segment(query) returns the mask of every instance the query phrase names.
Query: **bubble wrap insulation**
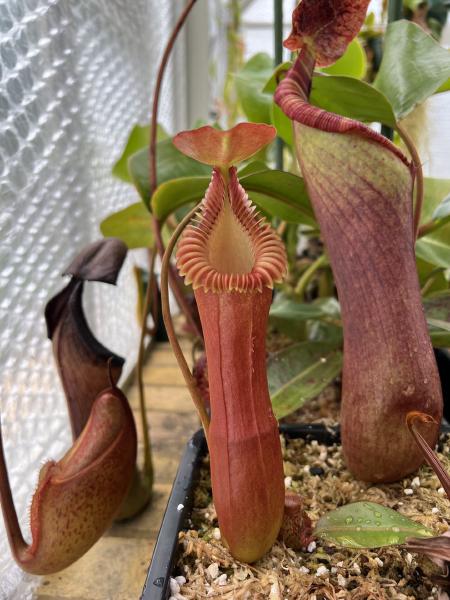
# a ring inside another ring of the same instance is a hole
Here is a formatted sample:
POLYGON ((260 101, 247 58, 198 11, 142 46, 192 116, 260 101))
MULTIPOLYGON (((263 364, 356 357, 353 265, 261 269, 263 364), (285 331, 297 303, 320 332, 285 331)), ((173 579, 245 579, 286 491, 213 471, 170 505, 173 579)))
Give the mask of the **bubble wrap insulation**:
MULTIPOLYGON (((59 458, 71 443, 65 403, 52 358, 50 342, 46 338, 43 310, 47 299, 64 285, 60 274, 80 247, 100 237, 99 222, 106 215, 137 200, 132 188, 113 179, 110 174, 113 161, 119 156, 132 124, 148 121, 151 91, 162 46, 183 2, 176 0, 0 0, 0 356, 0 404, 3 434, 13 492, 22 527, 28 538, 28 509, 40 466, 48 458, 59 458)), ((129 256, 120 276, 118 288, 99 283, 86 285, 88 318, 95 333, 103 343, 126 358, 126 373, 135 363, 138 332, 135 316, 136 300, 132 272, 133 256, 129 256)), ((184 125, 184 99, 183 35, 168 71, 162 97, 161 121, 172 132, 184 125)), ((0 599, 28 597, 36 578, 24 576, 11 560, 2 521, 0 517, 0 599)))

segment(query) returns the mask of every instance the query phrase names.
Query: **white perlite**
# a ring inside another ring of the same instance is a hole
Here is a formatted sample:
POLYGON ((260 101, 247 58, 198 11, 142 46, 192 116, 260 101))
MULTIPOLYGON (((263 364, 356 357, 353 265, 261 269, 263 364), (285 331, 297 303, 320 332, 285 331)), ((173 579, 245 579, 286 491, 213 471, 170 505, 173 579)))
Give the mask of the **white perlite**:
POLYGON ((307 567, 303 566, 299 568, 299 572, 303 574, 309 574, 310 570, 307 567))
POLYGON ((213 563, 208 566, 206 570, 207 574, 210 579, 211 580, 215 580, 218 578, 219 574, 219 567, 218 563, 213 563))
POLYGON ((222 574, 214 580, 214 582, 216 585, 223 586, 227 584, 227 574, 223 573, 225 574, 222 574))
POLYGON ((176 580, 177 579, 171 578, 170 579, 170 589, 171 595, 175 595, 180 592, 180 586, 176 580))

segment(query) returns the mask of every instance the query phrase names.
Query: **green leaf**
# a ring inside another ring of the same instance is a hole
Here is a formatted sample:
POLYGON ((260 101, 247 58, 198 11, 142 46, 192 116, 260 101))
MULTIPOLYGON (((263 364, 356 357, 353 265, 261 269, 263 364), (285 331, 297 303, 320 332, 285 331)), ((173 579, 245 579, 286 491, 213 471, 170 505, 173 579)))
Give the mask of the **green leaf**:
POLYGON ((450 78, 438 88, 435 93, 440 93, 448 91, 450 91, 450 78))
POLYGON ((142 202, 138 202, 129 206, 124 209, 112 214, 103 220, 100 225, 100 229, 104 237, 115 237, 121 239, 130 249, 137 248, 149 247, 153 246, 153 240, 151 216, 148 210, 142 202))
POLYGON ((433 347, 436 348, 441 348, 448 349, 450 346, 450 332, 446 331, 439 328, 430 328, 429 333, 433 347))
POLYGON ((438 219, 442 219, 449 216, 450 214, 450 195, 449 195, 438 205, 434 212, 432 216, 432 218, 436 220, 438 219))
POLYGON ((172 213, 182 206, 192 202, 198 202, 202 200, 210 181, 210 177, 185 177, 168 181, 160 185, 155 192, 152 198, 151 204, 154 215, 162 222, 172 213))
MULTIPOLYGON (((157 171, 158 185, 170 180, 181 177, 206 175, 204 176, 210 176, 211 168, 196 161, 186 156, 177 150, 173 144, 171 139, 166 139, 157 143, 157 171)), ((128 161, 128 168, 133 181, 144 203, 149 206, 150 200, 149 163, 148 148, 144 148, 131 156, 128 161)))
POLYGON ((425 178, 424 183, 424 199, 421 217, 421 224, 426 223, 432 220, 439 206, 445 201, 446 197, 450 195, 450 179, 445 179, 425 178))
POLYGON ((450 347, 450 291, 446 290, 432 295, 424 299, 423 303, 429 327, 430 336, 434 347, 446 348, 450 347))
POLYGON ((252 201, 272 216, 276 216, 288 222, 305 224, 314 227, 318 227, 303 179, 293 174, 277 170, 268 170, 240 178, 240 182, 252 201))
POLYGON ((423 260, 419 257, 416 257, 416 264, 419 277, 419 281, 421 289, 426 285, 426 290, 421 293, 428 297, 434 293, 449 289, 449 284, 445 277, 445 269, 436 266, 423 260))
POLYGON ((312 342, 301 342, 280 351, 270 357, 268 361, 268 374, 269 390, 275 415, 279 419, 300 408, 306 401, 318 396, 323 389, 329 385, 340 372, 342 367, 342 353, 328 344, 312 342))
POLYGON ((437 222, 435 230, 420 238, 416 243, 416 256, 425 261, 433 265, 446 269, 450 267, 450 224, 446 212, 449 208, 449 201, 447 197, 450 193, 450 179, 441 179, 425 178, 425 190, 424 203, 421 218, 421 224, 428 223, 433 221, 437 222), (436 221, 436 213, 443 215, 436 221))
POLYGON ((246 63, 241 71, 235 75, 235 82, 238 98, 244 113, 249 121, 270 124, 270 114, 271 98, 267 94, 263 93, 262 89, 265 83, 270 76, 273 69, 273 63, 272 58, 267 54, 263 53, 259 53, 254 56, 246 63))
POLYGON ((421 28, 411 22, 402 20, 389 25, 386 33, 383 58, 380 68, 374 83, 375 87, 387 97, 391 104, 398 120, 403 118, 417 106, 438 90, 450 77, 450 51, 443 48, 429 35, 424 32, 421 28))
POLYGON ((365 122, 380 122, 394 127, 396 120, 391 105, 385 95, 367 83, 350 77, 338 76, 326 76, 314 75, 310 99, 311 103, 325 110, 339 114, 347 117, 365 122))
POLYGON ((303 335, 304 331, 303 321, 312 320, 336 321, 340 316, 340 309, 338 301, 334 298, 323 298, 311 303, 303 303, 279 293, 275 299, 270 310, 270 322, 276 329, 293 339, 303 335))
POLYGON ((450 268, 450 227, 448 223, 437 231, 423 237, 416 242, 416 255, 420 258, 428 262, 446 269, 450 268))
POLYGON ((288 146, 293 147, 294 143, 293 127, 292 122, 284 113, 278 105, 274 102, 272 102, 271 111, 271 120, 272 124, 277 130, 277 134, 288 146))
POLYGON ((330 66, 322 69, 323 72, 333 75, 344 75, 356 78, 361 79, 365 76, 367 69, 367 61, 366 54, 361 44, 356 37, 348 46, 346 51, 343 56, 330 66))
POLYGON ((441 320, 430 318, 428 318, 427 321, 428 325, 436 329, 440 329, 447 332, 450 332, 450 323, 441 320))
POLYGON ((374 548, 402 544, 409 538, 426 537, 432 537, 435 533, 426 527, 410 519, 391 509, 375 503, 362 501, 350 504, 341 507, 324 515, 318 522, 315 529, 315 535, 327 541, 331 541, 338 545, 350 548, 374 548))
POLYGON ((424 299, 423 303, 426 316, 430 319, 436 319, 442 321, 450 322, 450 290, 446 290, 432 295, 424 299))
MULTIPOLYGON (((150 137, 150 126, 142 126, 137 124, 132 129, 129 136, 123 153, 113 167, 112 172, 114 176, 124 181, 128 182, 132 182, 128 169, 128 160, 130 156, 142 148, 148 146, 150 137)), ((162 126, 158 124, 157 129, 157 140, 160 141, 167 138, 168 135, 162 126)))
POLYGON ((341 325, 337 325, 321 320, 312 320, 307 322, 306 335, 307 339, 311 341, 322 342, 326 342, 332 344, 336 347, 343 347, 343 329, 341 325))
MULTIPOLYGON (((300 223, 315 227, 316 223, 303 180, 295 175, 275 170, 266 170, 239 177, 240 181, 250 198, 258 207, 271 216, 276 216, 289 222, 300 223)), ((202 177, 188 177, 168 181, 157 188, 152 200, 152 209, 157 217, 162 221, 175 210, 188 203, 201 200, 204 196, 209 183, 210 179, 202 177)))
POLYGON ((262 161, 258 160, 254 160, 238 168, 238 174, 239 178, 256 173, 269 170, 267 164, 262 161))

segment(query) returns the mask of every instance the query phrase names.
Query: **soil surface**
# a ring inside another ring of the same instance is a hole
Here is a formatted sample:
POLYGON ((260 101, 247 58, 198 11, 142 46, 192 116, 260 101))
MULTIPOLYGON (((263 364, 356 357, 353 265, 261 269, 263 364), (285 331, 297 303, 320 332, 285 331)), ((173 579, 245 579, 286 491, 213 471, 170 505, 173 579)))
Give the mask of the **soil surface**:
MULTIPOLYGON (((264 558, 252 565, 236 562, 221 543, 216 514, 211 499, 208 458, 205 459, 196 493, 191 529, 180 535, 180 556, 177 568, 178 580, 172 582, 172 597, 178 600, 210 598, 245 600, 331 600, 338 599, 367 600, 391 599, 400 600, 418 599, 423 600, 439 598, 439 591, 430 578, 441 570, 424 557, 410 553, 404 548, 392 547, 375 550, 348 550, 318 540, 301 552, 296 552, 278 541, 264 558)), ((323 445, 302 440, 282 440, 287 489, 299 493, 303 498, 307 512, 314 523, 327 512, 350 502, 368 500, 392 508, 439 533, 447 532, 450 505, 437 479, 428 467, 423 467, 415 474, 395 484, 373 486, 355 480, 345 467, 340 447, 323 445)), ((450 469, 450 440, 442 440, 440 457, 446 468, 450 469)), ((321 398, 309 405, 310 416, 314 413, 321 419, 321 398)), ((329 424, 330 406, 328 402, 327 409, 329 424)))

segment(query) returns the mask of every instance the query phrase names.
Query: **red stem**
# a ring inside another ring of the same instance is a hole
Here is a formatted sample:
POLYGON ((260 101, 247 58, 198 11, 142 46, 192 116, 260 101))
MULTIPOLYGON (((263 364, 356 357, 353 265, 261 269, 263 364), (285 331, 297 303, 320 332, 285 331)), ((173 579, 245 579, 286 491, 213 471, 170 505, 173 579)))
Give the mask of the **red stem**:
MULTIPOLYGON (((179 18, 166 45, 160 64, 154 91, 152 112, 150 134, 149 157, 149 168, 150 190, 152 196, 157 187, 157 163, 156 159, 157 147, 157 122, 159 103, 163 79, 166 67, 176 40, 191 10, 195 4, 197 0, 189 0, 179 18)), ((170 286, 174 294, 178 304, 196 335, 201 339, 203 338, 202 333, 192 313, 192 311, 182 291, 175 271, 173 265, 169 265, 169 276, 170 286)), ((161 258, 164 256, 165 248, 161 233, 161 226, 158 220, 153 215, 152 220, 155 239, 159 254, 161 258)))

